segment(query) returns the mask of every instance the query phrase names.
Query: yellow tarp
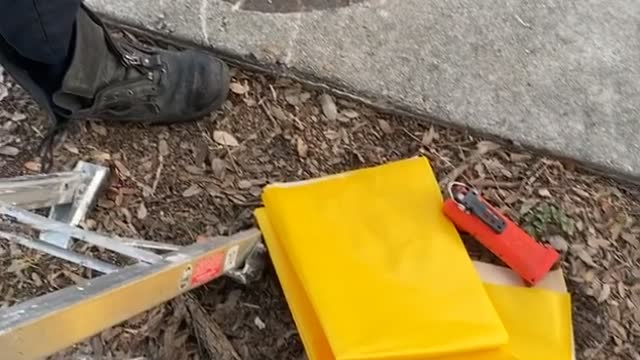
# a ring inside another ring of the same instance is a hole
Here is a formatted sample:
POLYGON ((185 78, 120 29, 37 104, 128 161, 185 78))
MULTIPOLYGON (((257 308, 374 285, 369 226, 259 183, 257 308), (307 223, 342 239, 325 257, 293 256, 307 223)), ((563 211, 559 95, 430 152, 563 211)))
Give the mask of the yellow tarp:
POLYGON ((418 158, 302 183, 268 186, 263 196, 266 208, 255 213, 310 360, 392 359, 501 360, 568 359, 562 346, 569 347, 563 336, 569 334, 567 316, 570 312, 568 296, 551 291, 482 284, 453 226, 441 213, 442 199, 437 184, 426 159, 418 158), (541 341, 551 343, 539 348, 541 341), (505 327, 511 337, 508 342, 505 327))

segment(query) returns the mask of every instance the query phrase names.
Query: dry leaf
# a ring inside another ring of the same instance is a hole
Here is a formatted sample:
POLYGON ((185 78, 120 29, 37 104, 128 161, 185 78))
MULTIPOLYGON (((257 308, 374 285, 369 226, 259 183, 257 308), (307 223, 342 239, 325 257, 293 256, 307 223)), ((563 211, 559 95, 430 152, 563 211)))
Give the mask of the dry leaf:
POLYGON ((27 169, 34 172, 40 172, 42 167, 42 165, 40 162, 32 161, 27 161, 23 166, 27 169))
POLYGON ((602 303, 606 301, 609 297, 611 293, 611 288, 609 284, 604 284, 601 291, 599 296, 597 300, 599 302, 597 303, 602 303))
POLYGON ((4 100, 9 94, 7 87, 4 84, 0 83, 0 101, 4 100))
POLYGON ((90 122, 90 124, 92 131, 102 136, 107 136, 107 129, 103 126, 95 122, 90 122))
POLYGON ((543 188, 538 190, 538 194, 543 197, 549 198, 552 197, 552 196, 549 190, 545 188, 543 188))
POLYGON ((249 193, 254 196, 257 197, 261 196, 262 190, 260 187, 257 186, 253 186, 249 189, 249 193))
POLYGON ((27 117, 26 115, 22 113, 17 112, 13 114, 12 113, 11 120, 16 122, 21 121, 26 119, 27 117))
POLYGON ((620 298, 624 299, 626 296, 626 288, 623 282, 619 281, 618 284, 617 289, 620 296, 620 298))
POLYGON ((223 131, 214 131, 213 136, 214 141, 218 143, 218 144, 235 147, 235 146, 239 146, 239 143, 234 136, 233 136, 227 132, 223 131))
POLYGON ((218 158, 214 158, 211 162, 211 168, 214 175, 215 176, 219 178, 223 176, 226 169, 226 164, 224 160, 218 158))
POLYGON ((626 341, 628 337, 627 332, 624 327, 614 320, 610 320, 609 323, 609 327, 613 329, 615 334, 616 333, 621 337, 623 341, 626 341))
POLYGON ((616 223, 610 228, 611 236, 611 241, 614 242, 618 239, 624 226, 624 225, 620 223, 616 223))
POLYGON ((234 93, 238 95, 243 95, 249 91, 249 87, 248 84, 242 84, 235 82, 234 82, 229 85, 229 89, 234 93))
POLYGON ((341 114, 350 119, 353 119, 359 117, 359 113, 356 111, 352 109, 346 109, 341 112, 341 114))
POLYGON ((0 155, 9 156, 13 157, 19 154, 20 152, 21 151, 17 148, 12 146, 7 145, 5 146, 0 147, 0 155))
POLYGON ((85 219, 85 220, 81 222, 81 227, 86 230, 92 230, 96 228, 97 224, 97 223, 95 220, 91 219, 85 219))
POLYGON ((337 119, 338 113, 336 105, 333 99, 329 94, 323 94, 319 97, 319 101, 323 112, 326 118, 331 121, 335 121, 337 119))
POLYGON ((204 174, 205 170, 205 169, 202 168, 197 166, 191 165, 187 165, 186 167, 185 165, 185 170, 190 173, 196 175, 200 175, 204 174))
POLYGON ((99 199, 97 204, 98 206, 98 207, 106 209, 111 209, 115 207, 116 205, 117 204, 113 201, 108 199, 99 199))
MULTIPOLYGON (((126 208, 119 208, 118 210, 125 218, 127 222, 127 224, 130 224, 132 220, 133 217, 130 211, 126 208)), ((122 226, 125 231, 128 230, 128 226, 125 224, 126 225, 122 226)))
POLYGON ((300 99, 303 104, 308 101, 311 97, 311 93, 308 92, 304 92, 300 94, 300 99))
POLYGON ((351 121, 350 118, 341 113, 340 113, 337 118, 337 122, 338 121, 342 123, 346 123, 345 124, 350 122, 351 121))
POLYGON ((77 284, 81 284, 85 282, 87 280, 74 273, 67 270, 62 270, 62 272, 67 278, 71 280, 75 283, 77 284))
POLYGON ((80 153, 78 148, 75 145, 66 143, 63 145, 64 149, 73 154, 79 155, 78 154, 80 153))
POLYGON ((43 285, 43 283, 40 277, 36 272, 32 272, 31 274, 31 278, 35 286, 38 287, 43 285))
POLYGON ((432 143, 435 137, 435 130, 433 126, 431 126, 429 130, 425 131, 421 141, 422 145, 426 147, 429 147, 432 143))
POLYGON ((477 143, 477 150, 480 155, 483 155, 496 150, 500 148, 500 145, 497 144, 489 141, 482 141, 477 143))
POLYGON ((2 129, 8 131, 8 132, 12 132, 16 130, 18 127, 17 123, 12 121, 7 121, 2 125, 2 129))
POLYGON ((595 277, 595 272, 592 270, 588 270, 583 274, 583 278, 585 282, 590 283, 594 281, 595 277))
POLYGON ((271 113, 274 117, 276 119, 281 121, 285 121, 288 120, 286 113, 278 106, 271 106, 271 113))
POLYGON ((160 141, 159 139, 158 148, 159 154, 164 157, 166 157, 169 153, 169 147, 167 142, 165 139, 161 139, 160 141))
POLYGON ((145 219, 147 217, 148 213, 147 209, 144 203, 141 203, 137 210, 136 215, 137 218, 141 220, 145 219))
POLYGON ((602 247, 603 248, 607 248, 611 245, 609 241, 607 240, 595 237, 589 237, 587 241, 588 245, 593 248, 598 248, 602 247))
POLYGON ((625 233, 621 234, 622 239, 624 240, 631 245, 637 248, 640 247, 640 243, 636 235, 631 233, 625 233))
POLYGON ((114 160, 114 164, 120 174, 125 177, 130 177, 131 175, 130 171, 128 169, 122 162, 118 160, 114 160))
POLYGON ((237 185, 239 189, 245 190, 250 188, 252 187, 252 183, 250 181, 246 180, 240 180, 237 185))
POLYGON ((511 162, 523 162, 528 160, 531 159, 531 155, 514 153, 512 153, 511 152, 510 157, 511 162))
POLYGON ((386 134, 392 134, 393 132, 393 130, 389 123, 385 120, 381 119, 378 119, 378 124, 381 130, 386 134))
POLYGON ((302 138, 298 137, 297 140, 297 144, 296 144, 298 155, 303 158, 307 157, 308 153, 308 147, 302 138))
POLYGON ((554 248, 560 252, 566 252, 568 249, 568 243, 565 238, 559 235, 553 235, 547 238, 547 242, 554 248))
POLYGON ((96 161, 103 162, 111 160, 112 156, 108 153, 99 151, 93 151, 91 154, 91 158, 95 160, 96 161))
POLYGON ((573 249, 578 257, 586 264, 593 267, 597 267, 597 265, 594 261, 591 255, 582 247, 575 247, 577 248, 573 249))
POLYGON ((290 88, 285 90, 284 95, 285 100, 291 105, 297 107, 301 105, 302 105, 303 101, 302 100, 301 90, 297 88, 290 88))
POLYGON ((329 140, 333 140, 332 141, 340 138, 340 134, 337 132, 333 130, 326 130, 324 133, 325 137, 329 140))
POLYGON ((579 188, 575 187, 571 189, 579 196, 587 200, 591 198, 591 196, 585 191, 579 188))
POLYGON ((28 262, 23 259, 13 259, 10 265, 6 268, 5 272, 14 273, 18 274, 19 273, 23 270, 28 268, 30 266, 28 262))
POLYGON ((183 192, 182 196, 185 197, 191 197, 199 194, 203 191, 201 187, 199 185, 195 184, 193 184, 187 189, 183 192))

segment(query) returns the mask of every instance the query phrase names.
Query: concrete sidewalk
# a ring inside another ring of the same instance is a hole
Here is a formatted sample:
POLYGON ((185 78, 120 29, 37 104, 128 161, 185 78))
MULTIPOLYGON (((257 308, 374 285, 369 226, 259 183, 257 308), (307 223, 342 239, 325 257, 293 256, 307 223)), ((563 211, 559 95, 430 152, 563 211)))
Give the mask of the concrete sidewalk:
POLYGON ((640 3, 633 0, 549 0, 534 2, 519 0, 480 1, 464 0, 173 0, 88 0, 93 8, 117 21, 215 49, 250 62, 284 67, 293 73, 320 82, 380 104, 431 117, 444 123, 466 127, 577 160, 628 176, 640 177, 640 3))

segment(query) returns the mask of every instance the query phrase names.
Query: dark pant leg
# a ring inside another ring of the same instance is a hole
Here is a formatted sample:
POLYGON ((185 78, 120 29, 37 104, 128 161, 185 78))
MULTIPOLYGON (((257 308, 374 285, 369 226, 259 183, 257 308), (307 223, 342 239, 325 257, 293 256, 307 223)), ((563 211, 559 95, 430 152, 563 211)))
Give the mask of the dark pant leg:
POLYGON ((58 64, 65 61, 68 55, 71 44, 75 19, 82 0, 0 0, 0 36, 21 55, 30 60, 45 64, 58 64))
POLYGON ((73 43, 75 20, 81 4, 81 0, 0 0, 0 59, 5 67, 15 77, 22 77, 31 81, 38 89, 26 85, 25 81, 20 81, 27 91, 33 94, 37 91, 42 91, 46 94, 51 94, 59 88, 69 65, 73 43))

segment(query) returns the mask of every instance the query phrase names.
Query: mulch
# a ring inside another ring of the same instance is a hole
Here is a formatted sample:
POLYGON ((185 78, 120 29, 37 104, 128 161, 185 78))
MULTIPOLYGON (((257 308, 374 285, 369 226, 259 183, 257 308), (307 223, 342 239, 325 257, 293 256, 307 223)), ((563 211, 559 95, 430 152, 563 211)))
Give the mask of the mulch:
MULTIPOLYGON (((443 128, 425 121, 382 113, 358 103, 309 90, 290 79, 233 69, 232 93, 222 110, 196 123, 150 127, 130 125, 110 126, 95 121, 74 124, 63 146, 55 152, 55 169, 70 169, 79 159, 110 166, 113 173, 110 185, 83 226, 97 231, 181 244, 190 244, 200 235, 227 235, 255 225, 252 211, 261 204, 261 188, 267 183, 307 179, 419 155, 428 157, 442 185, 454 180, 469 182, 482 190, 484 195, 541 241, 549 243, 563 252, 563 266, 573 299, 577 359, 640 359, 640 198, 637 188, 583 171, 576 164, 538 155, 512 146, 497 144, 456 129, 443 128)), ((245 287, 225 278, 192 292, 193 298, 220 328, 241 359, 305 359, 304 352, 273 269, 270 265, 261 281, 245 287)), ((138 359, 208 359, 208 355, 181 298, 158 307, 52 357, 57 358, 138 359)), ((0 155, 0 177, 34 173, 39 169, 35 151, 47 127, 43 115, 22 90, 5 78, 6 97, 0 99, 0 155)), ((88 272, 40 254, 0 242, 0 308, 37 295, 57 290, 92 275, 88 272)), ((469 240, 470 251, 475 258, 492 259, 469 240)), ((100 255, 100 249, 82 249, 100 255)))

